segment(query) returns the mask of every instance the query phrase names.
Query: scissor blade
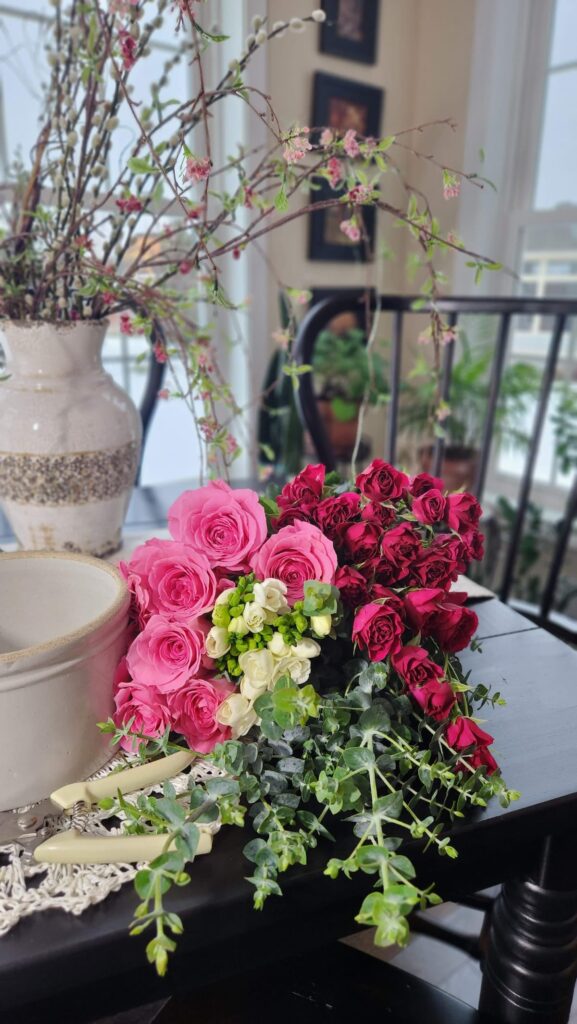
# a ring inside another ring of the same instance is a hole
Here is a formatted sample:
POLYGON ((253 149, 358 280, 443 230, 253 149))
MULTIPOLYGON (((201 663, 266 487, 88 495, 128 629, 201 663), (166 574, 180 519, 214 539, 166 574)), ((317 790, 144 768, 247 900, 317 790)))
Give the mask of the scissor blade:
POLYGON ((37 832, 44 827, 47 816, 54 816, 60 813, 49 798, 24 811, 0 811, 0 844, 19 840, 24 836, 37 832))

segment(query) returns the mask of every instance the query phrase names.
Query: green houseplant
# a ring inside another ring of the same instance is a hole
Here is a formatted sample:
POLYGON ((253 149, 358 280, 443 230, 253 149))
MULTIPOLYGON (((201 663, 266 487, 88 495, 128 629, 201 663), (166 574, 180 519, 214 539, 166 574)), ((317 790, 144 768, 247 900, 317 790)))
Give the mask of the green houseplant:
POLYGON ((312 364, 319 409, 336 456, 348 458, 353 448, 360 404, 366 394, 369 405, 376 405, 386 400, 388 392, 385 361, 377 351, 367 352, 365 332, 360 328, 350 328, 342 333, 336 333, 330 330, 322 331, 317 338, 312 358, 312 364))
MULTIPOLYGON (((454 489, 471 485, 474 478, 479 444, 481 440, 488 401, 493 350, 492 344, 485 339, 474 345, 465 334, 461 332, 458 343, 460 347, 459 357, 453 362, 449 399, 434 429, 445 437, 445 449, 442 474, 448 486, 454 489)), ((540 375, 537 368, 528 363, 516 362, 506 366, 501 380, 500 395, 494 422, 494 437, 497 442, 523 447, 527 440, 524 428, 524 417, 530 400, 539 395, 540 375)), ((420 356, 402 386, 403 394, 400 423, 403 430, 420 443, 419 454, 423 469, 429 470, 432 459, 432 446, 425 444, 433 429, 431 412, 434 408, 436 383, 424 356, 420 356)))

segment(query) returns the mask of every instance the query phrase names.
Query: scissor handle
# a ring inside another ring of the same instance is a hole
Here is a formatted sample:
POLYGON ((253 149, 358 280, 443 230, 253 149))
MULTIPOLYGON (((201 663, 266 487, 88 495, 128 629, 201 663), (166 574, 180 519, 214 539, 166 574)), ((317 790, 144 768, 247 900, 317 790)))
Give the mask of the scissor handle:
POLYGON ((103 778, 68 784, 52 793, 50 799, 63 810, 71 809, 75 803, 81 802, 89 806, 95 805, 104 798, 114 798, 119 791, 124 795, 153 785, 171 778, 183 771, 197 756, 193 751, 177 751, 176 753, 116 773, 112 772, 103 778))
MULTIPOLYGON (((121 835, 105 838, 90 836, 75 829, 70 829, 52 836, 34 850, 34 860, 44 863, 86 864, 130 863, 151 861, 165 851, 168 835, 121 835)), ((198 825, 200 833, 196 855, 209 853, 212 848, 212 834, 198 825)))

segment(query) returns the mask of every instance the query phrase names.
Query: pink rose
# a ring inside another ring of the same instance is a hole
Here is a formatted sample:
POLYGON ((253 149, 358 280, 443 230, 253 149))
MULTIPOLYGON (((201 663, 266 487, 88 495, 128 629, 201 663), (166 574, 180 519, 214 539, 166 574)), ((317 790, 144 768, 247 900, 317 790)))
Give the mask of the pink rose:
POLYGON ((185 491, 173 504, 168 513, 168 524, 171 535, 177 540, 188 545, 208 560, 210 566, 243 572, 247 570, 251 557, 259 548, 266 538, 267 530, 265 513, 255 492, 248 489, 233 489, 223 481, 218 480, 196 490, 185 491))
POLYGON ((453 653, 461 650, 468 646, 478 627, 478 616, 473 610, 462 606, 462 602, 467 599, 465 594, 453 592, 446 594, 438 613, 433 618, 429 624, 430 633, 444 650, 453 653))
MULTIPOLYGON (((116 672, 114 697, 115 707, 113 719, 117 727, 122 727, 132 720, 131 731, 140 733, 147 737, 159 738, 171 724, 170 712, 165 702, 164 696, 154 689, 146 686, 137 686, 130 678, 125 658, 121 660, 116 672)), ((136 752, 142 741, 134 736, 132 739, 124 738, 119 745, 128 752, 136 752)))
POLYGON ((404 624, 397 611, 394 607, 385 603, 369 603, 361 608, 356 614, 353 623, 352 636, 353 642, 357 644, 361 650, 366 651, 371 662, 382 661, 391 654, 399 651, 402 645, 402 636, 404 624))
MULTIPOLYGON (((445 737, 447 742, 455 751, 462 751, 472 747, 471 753, 467 757, 468 766, 473 770, 481 766, 486 766, 488 775, 497 771, 498 765, 487 747, 493 742, 493 737, 482 729, 471 719, 460 716, 446 728, 445 737)), ((457 766, 464 770, 468 767, 460 761, 457 766)))
POLYGON ((405 594, 404 599, 408 621, 420 632, 426 632, 430 621, 433 616, 437 614, 441 600, 444 595, 444 589, 437 587, 413 590, 405 594))
POLYGON ((363 563, 377 555, 382 535, 382 529, 374 522, 364 520, 353 524, 347 528, 344 534, 344 543, 347 551, 354 563, 363 563))
POLYGON ((230 739, 231 729, 217 722, 216 715, 221 704, 236 688, 225 680, 208 680, 200 678, 193 678, 188 681, 187 685, 170 694, 169 701, 170 710, 173 718, 173 728, 184 736, 190 748, 200 753, 210 753, 217 743, 230 739))
POLYGON ((382 538, 381 547, 381 552, 384 559, 400 568, 408 568, 422 551, 421 537, 413 525, 406 522, 385 532, 382 538))
POLYGON ((148 621, 144 629, 131 644, 126 659, 129 671, 137 685, 151 686, 164 693, 170 692, 184 685, 188 678, 195 675, 199 670, 204 653, 205 631, 193 623, 187 624, 170 621, 159 615, 154 615, 148 621))
POLYGON ((255 554, 251 561, 251 567, 259 579, 274 578, 283 581, 287 587, 287 601, 292 605, 295 601, 303 598, 304 584, 308 579, 333 584, 337 565, 337 557, 332 541, 324 535, 319 528, 311 524, 298 521, 272 535, 255 554))
POLYGON ((172 619, 186 620, 195 617, 212 608, 216 598, 216 579, 205 557, 189 547, 172 541, 152 539, 135 550, 128 564, 120 562, 120 568, 128 583, 138 608, 141 624, 145 623, 151 615, 160 614, 172 619))
POLYGON ((356 479, 356 483, 363 495, 376 502, 397 499, 403 497, 409 484, 409 477, 381 459, 375 459, 356 479))

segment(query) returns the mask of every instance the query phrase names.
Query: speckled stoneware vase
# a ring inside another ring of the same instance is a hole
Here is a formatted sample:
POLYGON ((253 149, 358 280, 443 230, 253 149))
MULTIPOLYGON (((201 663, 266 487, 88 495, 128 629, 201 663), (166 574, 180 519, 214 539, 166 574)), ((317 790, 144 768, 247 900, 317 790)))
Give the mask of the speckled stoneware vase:
POLYGON ((132 401, 102 368, 101 353, 107 326, 105 320, 56 325, 43 323, 3 323, 1 340, 6 354, 8 379, 0 383, 0 501, 21 546, 26 549, 76 551, 103 557, 120 547, 122 526, 136 474, 141 444, 141 419, 132 401))

